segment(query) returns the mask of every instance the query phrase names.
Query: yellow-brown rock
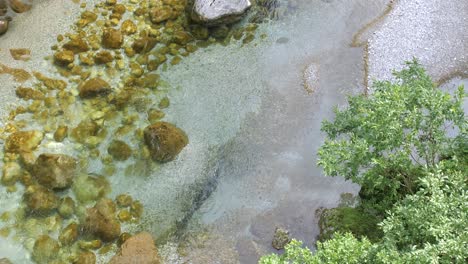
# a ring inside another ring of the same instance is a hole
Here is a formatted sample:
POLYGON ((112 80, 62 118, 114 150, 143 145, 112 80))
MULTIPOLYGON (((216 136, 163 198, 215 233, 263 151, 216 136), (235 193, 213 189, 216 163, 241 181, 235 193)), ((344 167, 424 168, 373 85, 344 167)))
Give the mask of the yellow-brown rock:
POLYGON ((15 92, 18 97, 23 99, 25 100, 29 100, 31 99, 36 100, 40 100, 44 99, 45 96, 44 95, 41 91, 31 88, 27 87, 18 87, 15 92))
POLYGON ((77 240, 79 233, 79 225, 76 223, 70 223, 69 225, 62 230, 59 236, 59 241, 60 241, 62 245, 70 245, 77 240))
POLYGON ((97 53, 96 54, 94 60, 96 64, 105 64, 109 62, 112 62, 114 58, 113 57, 112 53, 108 51, 101 51, 97 53))
POLYGON ((128 19, 124 21, 123 21, 121 25, 121 32, 126 35, 131 35, 137 32, 137 27, 133 21, 128 19))
POLYGON ((89 98, 98 96, 102 95, 106 95, 112 91, 112 90, 109 84, 105 81, 98 77, 87 80, 79 86, 79 94, 81 98, 89 98))
POLYGON ((120 30, 112 28, 107 28, 109 29, 104 30, 101 43, 105 48, 113 49, 117 49, 121 47, 123 43, 123 36, 120 30))
POLYGON ((113 140, 110 144, 108 148, 108 153, 116 160, 122 161, 126 160, 130 157, 132 153, 132 149, 124 142, 120 140, 113 140))
POLYGON ((77 160, 70 156, 62 154, 56 154, 42 153, 37 159, 32 169, 32 174, 40 184, 48 188, 55 189, 62 189, 70 187, 76 174, 77 160))
POLYGON ((83 226, 84 231, 92 234, 100 238, 105 242, 109 242, 114 240, 118 238, 120 234, 121 230, 120 225, 116 217, 116 210, 115 205, 112 200, 108 199, 102 199, 93 207, 87 209, 86 214, 85 220, 83 226))
POLYGON ((82 251, 84 252, 80 252, 78 256, 76 262, 75 260, 74 264, 95 264, 96 262, 96 256, 93 252, 89 251, 82 251))
POLYGON ((161 263, 156 246, 152 237, 149 233, 143 232, 126 239, 122 245, 120 251, 110 260, 109 264, 126 264, 130 263, 149 264, 159 264, 161 263), (139 260, 136 263, 135 260, 139 260))
POLYGON ((1 183, 4 185, 13 185, 22 175, 22 170, 19 164, 15 162, 7 162, 3 165, 1 183))
POLYGON ((188 143, 188 138, 184 131, 169 123, 165 122, 158 122, 146 127, 144 130, 144 140, 150 151, 153 160, 160 162, 167 162, 173 160, 181 151, 188 143))
POLYGON ((42 235, 37 238, 37 239, 34 244, 32 255, 33 258, 36 263, 40 263, 41 264, 46 263, 50 263, 53 259, 57 257, 58 253, 59 253, 60 247, 58 242, 47 235, 42 235))
POLYGON ((35 130, 30 131, 19 131, 12 134, 6 139, 5 146, 5 151, 8 152, 20 153, 23 152, 30 152, 37 148, 41 142, 44 136, 42 132, 35 130))
POLYGON ((54 140, 58 142, 61 142, 67 137, 68 133, 68 126, 59 126, 54 133, 54 140))
POLYGON ((87 42, 80 38, 75 38, 64 44, 63 47, 64 49, 69 50, 75 53, 85 52, 89 50, 89 46, 87 42))
POLYGON ((164 5, 166 6, 156 7, 152 8, 150 11, 150 18, 153 23, 159 23, 165 21, 169 19, 173 16, 172 12, 172 8, 170 6, 164 5))
POLYGON ((59 201, 57 196, 50 190, 42 186, 38 185, 32 185, 27 188, 25 192, 23 197, 24 201, 28 208, 31 213, 40 214, 40 215, 47 214, 57 208, 59 201))
POLYGON ((136 53, 144 53, 149 51, 153 49, 157 43, 157 41, 155 38, 149 37, 141 37, 143 38, 136 39, 132 45, 133 51, 134 49, 136 53))
POLYGON ((69 50, 62 50, 64 51, 59 51, 54 54, 54 63, 60 66, 66 66, 74 62, 74 55, 73 51, 69 50))

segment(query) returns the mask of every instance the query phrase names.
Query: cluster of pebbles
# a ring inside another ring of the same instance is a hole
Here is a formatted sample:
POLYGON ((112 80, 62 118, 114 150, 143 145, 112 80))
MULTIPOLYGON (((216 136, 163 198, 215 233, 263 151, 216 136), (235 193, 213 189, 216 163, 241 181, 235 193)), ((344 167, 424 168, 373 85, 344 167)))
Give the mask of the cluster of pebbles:
MULTIPOLYGON (((23 201, 18 211, 4 212, 0 217, 5 226, 0 229, 1 236, 10 236, 23 243, 36 263, 96 263, 96 255, 114 254, 132 235, 124 231, 131 225, 136 226, 143 214, 143 206, 127 194, 121 194, 113 199, 109 199, 110 185, 107 178, 117 174, 117 167, 130 162, 129 169, 153 162, 163 163, 173 160, 189 142, 185 131, 164 120, 164 110, 171 105, 166 91, 171 87, 159 77, 158 71, 165 71, 199 49, 215 44, 225 45, 239 41, 244 45, 254 40, 257 24, 230 25, 218 24, 208 26, 192 22, 192 0, 151 0, 147 1, 127 0, 106 0, 91 6, 81 3, 82 13, 69 32, 57 36, 57 44, 51 47, 53 55, 46 59, 55 65, 56 73, 29 72, 0 64, 0 74, 10 74, 18 84, 15 94, 25 102, 13 109, 0 133, 4 147, 1 183, 8 192, 23 192, 23 201), (101 170, 95 172, 96 163, 101 170)), ((28 60, 29 50, 12 48, 11 53, 15 59, 28 60)), ((24 11, 18 9, 19 0, 10 0, 10 6, 15 12, 24 11)), ((5 2, 0 0, 0 15, 4 15, 5 2)))
POLYGON ((0 0, 0 35, 2 35, 7 32, 9 25, 10 21, 12 20, 10 9, 15 13, 23 13, 30 10, 32 6, 30 2, 26 0, 22 1, 23 0, 0 0))

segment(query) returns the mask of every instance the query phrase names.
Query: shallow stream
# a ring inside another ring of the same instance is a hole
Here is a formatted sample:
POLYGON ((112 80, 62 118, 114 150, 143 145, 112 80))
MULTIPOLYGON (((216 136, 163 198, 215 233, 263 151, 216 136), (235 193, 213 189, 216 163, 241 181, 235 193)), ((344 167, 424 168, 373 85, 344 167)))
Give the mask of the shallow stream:
MULTIPOLYGON (((297 0, 293 10, 271 21, 262 23, 256 31, 256 38, 250 43, 235 42, 228 45, 213 45, 197 51, 178 64, 160 72, 161 78, 167 82, 167 95, 171 101, 164 120, 175 124, 187 133, 190 143, 174 161, 161 165, 136 162, 132 159, 117 164, 115 174, 108 178, 112 188, 111 198, 120 193, 128 193, 143 204, 145 210, 140 224, 126 227, 128 231, 148 230, 157 238, 160 251, 168 263, 253 263, 261 256, 272 251, 271 242, 275 227, 285 227, 293 237, 303 241, 312 248, 318 231, 315 210, 321 207, 333 207, 339 202, 341 193, 356 193, 360 188, 340 178, 325 178, 316 164, 316 152, 323 140, 319 125, 323 119, 332 118, 332 106, 344 104, 346 95, 365 91, 364 47, 352 47, 353 36, 363 27, 384 12, 388 4, 386 0, 297 0)), ((19 65, 7 56, 7 48, 26 46, 33 52, 32 60, 21 67, 51 72, 51 66, 42 61, 42 57, 50 54, 48 48, 54 41, 49 38, 65 30, 78 14, 78 6, 68 1, 39 1, 29 13, 16 17, 8 35, 0 38, 0 61, 11 66, 19 65)), ((21 247, 21 241, 0 237, 0 256, 9 258, 16 263, 27 263, 28 253, 21 247)), ((0 213, 14 209, 21 200, 21 192, 8 193, 0 186, 0 213)), ((15 102, 11 76, 0 76, 3 102, 15 102)), ((51 152, 73 154, 75 150, 65 143, 44 146, 51 152)), ((89 172, 100 173, 104 166, 98 161, 90 161, 89 172)), ((3 104, 1 112, 5 113, 7 106, 3 104)), ((110 256, 104 256, 100 261, 105 261, 110 256)), ((126 138, 128 144, 135 144, 126 138)))

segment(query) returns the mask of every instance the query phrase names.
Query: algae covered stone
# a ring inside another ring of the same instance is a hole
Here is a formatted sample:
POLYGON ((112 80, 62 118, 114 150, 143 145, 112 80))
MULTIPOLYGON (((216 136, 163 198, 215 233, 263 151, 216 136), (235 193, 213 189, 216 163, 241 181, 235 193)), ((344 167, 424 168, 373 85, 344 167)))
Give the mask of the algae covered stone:
POLYGON ((79 94, 81 98, 86 98, 95 97, 101 95, 106 95, 112 91, 112 90, 109 84, 105 81, 98 77, 87 80, 79 86, 79 94))
POLYGON ((116 209, 115 205, 112 200, 105 198, 100 200, 95 206, 86 210, 86 215, 83 226, 83 230, 92 234, 100 238, 105 242, 113 241, 119 237, 121 230, 120 224, 116 217, 116 209))
POLYGON ((61 216, 65 218, 69 218, 70 217, 74 214, 75 210, 75 204, 74 200, 70 197, 65 197, 60 200, 60 204, 58 208, 58 211, 61 216))
POLYGON ((160 162, 167 162, 173 160, 181 151, 188 143, 188 138, 184 131, 172 124, 165 122, 158 122, 146 127, 144 130, 144 140, 150 151, 153 160, 160 162))
POLYGON ((60 247, 58 242, 47 235, 41 235, 41 236, 37 238, 34 244, 32 255, 33 259, 38 263, 48 263, 57 256, 58 252, 59 254, 60 247))
POLYGON ((99 199, 105 195, 109 190, 109 184, 107 180, 102 176, 94 176, 83 174, 78 176, 75 180, 73 184, 72 189, 76 197, 79 202, 84 203, 95 201, 99 199))
POLYGON ((59 236, 59 240, 62 245, 70 245, 77 240, 79 233, 79 225, 76 223, 70 223, 69 225, 62 230, 59 236))
POLYGON ((96 262, 96 256, 93 252, 89 251, 82 251, 84 252, 80 252, 74 264, 95 264, 96 262))
POLYGON ((44 136, 42 132, 35 130, 30 131, 19 131, 12 134, 6 139, 5 146, 5 151, 8 152, 20 153, 21 152, 30 152, 37 148, 37 147, 41 142, 44 136))
POLYGON ((108 153, 116 160, 122 161, 126 160, 130 157, 132 153, 132 149, 124 142, 120 140, 113 140, 110 144, 108 148, 108 153))
POLYGON ((76 39, 71 40, 63 45, 63 48, 67 50, 69 50, 75 53, 75 54, 78 53, 85 52, 89 50, 89 46, 87 42, 80 38, 76 38, 76 39))
POLYGON ((22 175, 22 170, 19 164, 15 162, 8 162, 4 164, 2 171, 2 176, 1 181, 3 185, 13 185, 22 175))
POLYGON ((77 165, 77 160, 70 156, 62 154, 54 154, 44 153, 39 156, 36 161, 32 169, 32 174, 37 180, 40 184, 48 188, 55 189, 62 189, 70 187, 72 183, 74 177, 76 173, 77 165))
POLYGON ((272 242, 272 246, 276 249, 279 250, 284 248, 291 240, 289 237, 289 232, 286 230, 282 228, 276 228, 275 230, 274 237, 272 242))
POLYGON ((48 189, 42 186, 36 185, 32 185, 27 188, 24 194, 24 201, 26 205, 30 212, 40 214, 47 214, 57 208, 59 202, 58 198, 55 193, 48 189))

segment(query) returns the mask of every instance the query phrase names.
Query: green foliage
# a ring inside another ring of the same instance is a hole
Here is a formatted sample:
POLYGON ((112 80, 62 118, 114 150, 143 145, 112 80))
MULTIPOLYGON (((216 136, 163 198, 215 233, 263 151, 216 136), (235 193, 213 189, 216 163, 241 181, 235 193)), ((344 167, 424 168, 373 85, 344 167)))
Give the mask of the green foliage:
POLYGON ((360 199, 365 202, 353 210, 347 207, 336 208, 324 220, 337 225, 330 229, 326 226, 325 231, 338 231, 333 234, 327 233, 328 240, 317 243, 317 250, 314 255, 297 240, 286 247, 285 254, 279 256, 274 254, 261 258, 260 264, 312 263, 465 263, 468 259, 468 141, 467 123, 461 104, 465 94, 461 86, 454 97, 435 88, 429 77, 416 61, 407 62, 409 68, 395 74, 397 82, 375 82, 375 92, 369 97, 359 96, 349 97, 349 107, 344 110, 335 109, 336 117, 333 122, 324 121, 322 129, 329 136, 319 151, 319 163, 330 176, 343 176, 361 185, 360 199), (368 213, 377 212, 380 218, 385 210, 387 214, 379 225, 383 233, 381 240, 371 242, 365 236, 366 228, 359 229, 355 222, 364 221, 358 213, 368 213), (447 129, 453 129, 453 137, 448 136, 447 129), (352 231, 358 238, 348 233, 342 231, 352 231))
POLYGON ((317 242, 317 251, 313 254, 299 242, 295 241, 287 246, 284 255, 266 255, 260 260, 260 264, 313 263, 464 263, 468 258, 468 198, 468 182, 465 175, 458 171, 452 171, 450 175, 443 173, 444 169, 440 168, 434 172, 429 172, 421 178, 421 187, 414 195, 409 195, 395 205, 387 217, 381 224, 384 234, 381 241, 373 244, 365 237, 359 240, 349 233, 343 234, 338 232, 334 234, 332 238, 324 242, 317 242))
POLYGON ((342 176, 362 186, 361 197, 365 200, 372 200, 374 209, 382 213, 407 194, 412 194, 418 189, 417 180, 421 175, 423 168, 434 170, 439 160, 453 145, 455 140, 447 136, 446 129, 451 128, 458 130, 461 134, 467 132, 467 125, 461 105, 464 95, 463 87, 453 96, 436 88, 424 70, 416 61, 407 62, 408 68, 394 74, 397 82, 382 81, 374 83, 374 91, 371 96, 357 96, 349 97, 349 106, 343 110, 335 109, 336 117, 333 122, 324 121, 322 129, 327 135, 327 139, 324 144, 319 150, 319 159, 318 164, 323 167, 326 174, 330 176, 342 176))
POLYGON ((319 221, 320 233, 319 240, 324 241, 330 239, 335 232, 345 233, 348 232, 352 233, 357 238, 367 237, 370 241, 375 242, 379 241, 383 234, 377 224, 382 220, 375 216, 364 211, 360 207, 356 208, 350 207, 336 207, 338 208, 325 209, 321 212, 319 221))

